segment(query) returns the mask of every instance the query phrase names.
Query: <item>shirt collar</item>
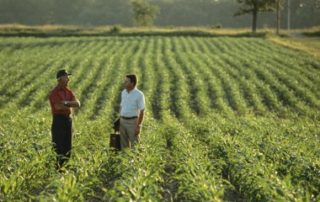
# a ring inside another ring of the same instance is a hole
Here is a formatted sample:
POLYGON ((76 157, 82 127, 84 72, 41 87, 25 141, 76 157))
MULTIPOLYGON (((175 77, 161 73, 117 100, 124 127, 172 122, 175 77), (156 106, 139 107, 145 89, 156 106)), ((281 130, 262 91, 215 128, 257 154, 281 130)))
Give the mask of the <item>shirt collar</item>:
POLYGON ((129 94, 135 91, 136 90, 138 89, 135 87, 130 91, 129 92, 126 88, 125 91, 128 95, 129 94))
POLYGON ((67 88, 68 87, 64 86, 57 85, 56 88, 58 90, 67 90, 67 88))

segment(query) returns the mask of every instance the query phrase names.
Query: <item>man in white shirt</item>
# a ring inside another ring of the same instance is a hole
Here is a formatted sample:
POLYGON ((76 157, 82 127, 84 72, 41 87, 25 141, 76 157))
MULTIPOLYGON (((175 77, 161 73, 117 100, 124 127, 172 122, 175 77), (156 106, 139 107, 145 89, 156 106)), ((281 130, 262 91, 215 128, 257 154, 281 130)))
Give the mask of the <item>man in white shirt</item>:
POLYGON ((124 89, 121 94, 120 113, 120 135, 121 149, 126 148, 134 148, 135 144, 139 142, 139 135, 141 131, 141 125, 143 121, 144 116, 145 104, 145 100, 144 95, 141 91, 136 88, 137 82, 137 77, 133 74, 129 74, 131 75, 126 75, 124 83, 124 89))

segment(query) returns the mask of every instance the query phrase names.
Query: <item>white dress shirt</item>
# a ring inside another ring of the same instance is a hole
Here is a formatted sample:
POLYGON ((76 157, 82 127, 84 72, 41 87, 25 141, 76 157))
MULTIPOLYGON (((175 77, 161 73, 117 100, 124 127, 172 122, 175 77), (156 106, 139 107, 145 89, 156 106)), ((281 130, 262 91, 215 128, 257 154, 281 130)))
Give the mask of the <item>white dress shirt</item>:
POLYGON ((122 91, 121 96, 121 101, 120 105, 121 107, 120 116, 129 117, 139 116, 140 110, 144 110, 145 108, 145 100, 143 92, 142 92, 136 88, 135 88, 129 92, 125 89, 122 91))

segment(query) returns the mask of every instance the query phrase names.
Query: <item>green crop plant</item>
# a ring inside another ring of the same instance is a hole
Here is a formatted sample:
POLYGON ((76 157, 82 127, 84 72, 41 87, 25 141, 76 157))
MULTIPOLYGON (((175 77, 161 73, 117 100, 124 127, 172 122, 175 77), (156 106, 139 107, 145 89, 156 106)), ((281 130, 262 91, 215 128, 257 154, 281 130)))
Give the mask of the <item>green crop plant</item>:
POLYGON ((137 36, 21 38, 0 37, 0 84, 0 201, 312 201, 320 201, 319 153, 320 137, 319 121, 320 75, 320 59, 302 52, 276 45, 263 38, 191 36, 141 36, 137 36), (74 74, 70 77, 70 86, 83 105, 73 113, 73 146, 71 158, 60 173, 54 168, 55 156, 51 142, 51 111, 47 96, 56 83, 55 74, 58 69, 66 69, 74 74), (140 144, 135 149, 118 152, 111 151, 109 147, 109 136, 113 132, 112 123, 119 114, 119 105, 124 76, 135 72, 138 76, 138 87, 146 94, 146 114, 142 129, 140 144))

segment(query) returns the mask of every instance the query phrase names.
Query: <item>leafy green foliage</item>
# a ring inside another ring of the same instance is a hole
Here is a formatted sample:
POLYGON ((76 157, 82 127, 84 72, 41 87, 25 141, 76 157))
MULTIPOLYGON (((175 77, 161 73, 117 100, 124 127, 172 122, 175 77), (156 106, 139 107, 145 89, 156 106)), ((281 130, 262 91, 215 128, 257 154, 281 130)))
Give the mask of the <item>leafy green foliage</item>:
POLYGON ((319 121, 320 93, 320 60, 301 52, 275 45, 264 39, 255 38, 207 37, 169 37, 157 36, 111 37, 46 38, 0 38, 1 82, 0 93, 0 201, 213 201, 319 201, 320 171, 319 151, 320 137, 319 121), (47 94, 56 85, 55 72, 63 67, 72 72, 70 87, 82 103, 82 107, 74 111, 73 121, 74 125, 73 147, 71 159, 61 173, 54 169, 55 155, 51 145, 50 123, 51 117, 47 94), (143 125, 140 144, 134 149, 116 153, 109 150, 109 135, 112 131, 112 121, 118 116, 119 100, 123 76, 129 72, 135 72, 139 78, 138 86, 146 95, 146 118, 143 125))

